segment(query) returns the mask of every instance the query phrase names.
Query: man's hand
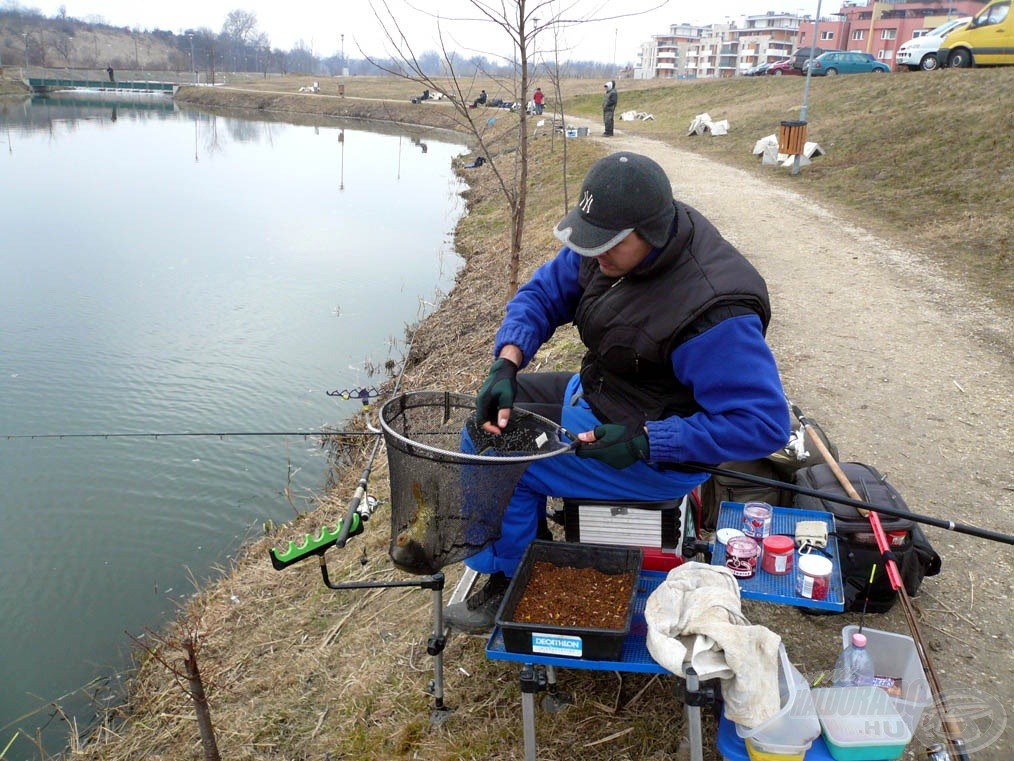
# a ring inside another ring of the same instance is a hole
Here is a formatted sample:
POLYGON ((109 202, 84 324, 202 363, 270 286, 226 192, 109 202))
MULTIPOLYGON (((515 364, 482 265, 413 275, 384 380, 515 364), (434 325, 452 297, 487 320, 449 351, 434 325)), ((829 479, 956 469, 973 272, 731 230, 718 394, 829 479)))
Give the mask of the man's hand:
POLYGON ((483 429, 493 433, 499 433, 507 425, 517 392, 516 376, 518 371, 518 365, 508 359, 501 357, 493 362, 488 375, 476 398, 476 421, 483 429))
POLYGON ((592 432, 585 432, 578 435, 580 442, 575 449, 578 457, 598 459, 614 468, 621 469, 629 466, 640 460, 649 459, 649 444, 647 434, 642 425, 625 426, 621 424, 605 424, 597 426, 592 432))

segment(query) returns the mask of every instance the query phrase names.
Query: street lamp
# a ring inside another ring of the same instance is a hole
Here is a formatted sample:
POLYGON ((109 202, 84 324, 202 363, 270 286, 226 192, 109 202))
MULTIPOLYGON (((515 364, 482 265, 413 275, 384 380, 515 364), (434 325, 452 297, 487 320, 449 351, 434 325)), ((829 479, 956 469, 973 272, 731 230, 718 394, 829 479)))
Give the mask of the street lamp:
POLYGON ((28 54, 28 41, 29 35, 26 31, 23 35, 24 39, 24 45, 25 67, 26 77, 27 75, 29 63, 28 54))
POLYGON ((189 38, 190 46, 190 69, 194 76, 195 85, 197 84, 196 71, 194 67, 194 58, 193 37, 193 33, 188 33, 187 36, 189 38))

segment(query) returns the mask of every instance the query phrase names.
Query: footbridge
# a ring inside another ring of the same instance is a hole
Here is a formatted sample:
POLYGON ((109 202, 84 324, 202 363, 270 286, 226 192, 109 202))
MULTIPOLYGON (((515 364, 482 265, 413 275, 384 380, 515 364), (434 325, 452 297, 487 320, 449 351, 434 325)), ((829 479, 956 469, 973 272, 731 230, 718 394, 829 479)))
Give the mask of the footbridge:
POLYGON ((80 90, 122 93, 126 92, 152 94, 164 94, 173 95, 179 86, 178 83, 154 81, 116 81, 50 77, 30 77, 26 80, 33 92, 42 93, 71 90, 80 90))

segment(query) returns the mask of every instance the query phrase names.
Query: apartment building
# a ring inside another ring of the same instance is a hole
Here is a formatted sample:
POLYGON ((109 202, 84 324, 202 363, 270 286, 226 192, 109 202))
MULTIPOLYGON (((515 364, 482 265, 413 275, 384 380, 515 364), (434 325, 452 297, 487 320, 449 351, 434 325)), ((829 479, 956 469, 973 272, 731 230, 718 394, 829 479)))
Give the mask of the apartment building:
POLYGON ((705 25, 672 24, 667 34, 653 35, 651 40, 643 44, 633 73, 635 78, 669 78, 678 79, 728 77, 735 76, 761 63, 778 61, 789 56, 795 49, 810 46, 816 34, 818 47, 870 52, 883 62, 893 65, 895 51, 906 41, 932 29, 950 18, 974 15, 987 0, 930 0, 898 2, 883 0, 864 3, 846 0, 837 12, 829 14, 816 21, 811 16, 776 12, 747 16, 735 21, 705 25))

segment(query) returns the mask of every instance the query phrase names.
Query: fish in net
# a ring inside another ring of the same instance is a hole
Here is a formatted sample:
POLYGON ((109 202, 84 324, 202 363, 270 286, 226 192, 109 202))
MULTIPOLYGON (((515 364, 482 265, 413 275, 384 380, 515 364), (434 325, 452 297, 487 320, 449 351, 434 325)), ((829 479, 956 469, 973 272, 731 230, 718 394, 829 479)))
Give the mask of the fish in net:
POLYGON ((499 537, 503 515, 517 482, 530 462, 570 451, 573 445, 563 440, 560 425, 517 406, 513 411, 510 423, 499 436, 482 431, 474 422, 474 397, 447 392, 424 391, 407 393, 389 401, 381 408, 380 419, 387 449, 391 491, 392 521, 389 554, 396 567, 412 574, 432 574, 447 565, 468 558, 499 537))

